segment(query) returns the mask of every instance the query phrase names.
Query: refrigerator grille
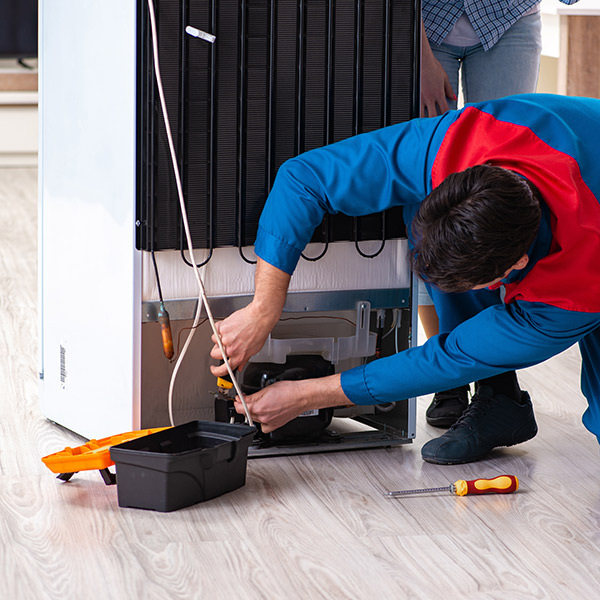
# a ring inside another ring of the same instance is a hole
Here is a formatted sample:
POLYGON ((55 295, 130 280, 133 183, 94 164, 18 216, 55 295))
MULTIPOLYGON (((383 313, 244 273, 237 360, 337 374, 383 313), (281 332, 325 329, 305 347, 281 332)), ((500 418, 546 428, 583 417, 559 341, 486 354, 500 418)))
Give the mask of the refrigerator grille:
MULTIPOLYGON (((262 208, 280 164, 299 153, 418 116, 420 3, 416 0, 159 0, 157 7, 160 63, 168 111, 175 140, 194 248, 241 247, 253 245, 262 208), (213 45, 183 33, 188 24, 217 36, 213 45)), ((138 250, 185 249, 176 189, 155 83, 149 26, 145 3, 140 1, 138 47, 138 250)), ((368 240, 404 237, 404 226, 398 208, 386 213, 356 219, 341 215, 326 218, 314 234, 313 241, 368 240)))

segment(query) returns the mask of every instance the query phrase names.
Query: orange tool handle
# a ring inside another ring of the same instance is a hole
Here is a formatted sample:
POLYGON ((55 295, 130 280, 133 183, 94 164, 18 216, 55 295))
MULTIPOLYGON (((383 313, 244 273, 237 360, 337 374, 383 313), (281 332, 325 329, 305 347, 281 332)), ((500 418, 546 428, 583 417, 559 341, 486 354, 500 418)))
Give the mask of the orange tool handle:
POLYGON ((166 310, 160 310, 158 317, 158 321, 160 325, 163 347, 163 351, 166 358, 170 360, 174 355, 174 348, 169 315, 166 310))
POLYGON ((507 493, 515 492, 519 486, 518 477, 511 475, 501 475, 492 479, 458 480, 451 486, 451 490, 457 495, 462 496, 469 494, 507 493))

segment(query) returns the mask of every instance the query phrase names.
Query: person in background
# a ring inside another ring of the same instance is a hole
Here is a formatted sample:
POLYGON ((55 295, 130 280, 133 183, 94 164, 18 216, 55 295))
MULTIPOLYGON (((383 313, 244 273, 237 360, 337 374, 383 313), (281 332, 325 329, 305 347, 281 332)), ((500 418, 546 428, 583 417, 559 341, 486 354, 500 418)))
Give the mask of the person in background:
MULTIPOLYGON (((482 0, 422 0, 422 11, 421 116, 434 116, 456 108, 459 91, 459 78, 465 103, 474 103, 522 93, 536 92, 542 50, 540 0, 502 0, 493 2, 482 0)), ((427 422, 434 427, 448 428, 453 425, 468 405, 470 386, 464 385, 457 388, 437 392, 426 411, 427 422)), ((419 316, 427 339, 445 329, 440 329, 439 318, 423 283, 419 281, 419 316)), ((559 0, 566 4, 573 4, 579 0, 559 0)))

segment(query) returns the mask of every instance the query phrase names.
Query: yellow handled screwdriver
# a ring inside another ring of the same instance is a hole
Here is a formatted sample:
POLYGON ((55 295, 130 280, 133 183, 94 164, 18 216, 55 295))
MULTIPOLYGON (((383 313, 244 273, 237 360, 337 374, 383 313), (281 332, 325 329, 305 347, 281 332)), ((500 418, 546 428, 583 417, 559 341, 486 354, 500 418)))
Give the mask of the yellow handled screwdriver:
POLYGON ((388 491, 385 495, 388 497, 395 497, 413 494, 447 491, 460 496, 471 494, 506 493, 510 493, 516 491, 519 486, 518 478, 513 475, 501 475, 491 479, 459 480, 448 486, 441 487, 399 491, 388 491))
MULTIPOLYGON (((230 390, 234 387, 230 376, 227 372, 225 375, 217 377, 217 386, 221 392, 227 395, 230 390)), ((220 361, 220 366, 224 364, 223 360, 220 361)), ((234 368, 234 375, 236 371, 234 368)))

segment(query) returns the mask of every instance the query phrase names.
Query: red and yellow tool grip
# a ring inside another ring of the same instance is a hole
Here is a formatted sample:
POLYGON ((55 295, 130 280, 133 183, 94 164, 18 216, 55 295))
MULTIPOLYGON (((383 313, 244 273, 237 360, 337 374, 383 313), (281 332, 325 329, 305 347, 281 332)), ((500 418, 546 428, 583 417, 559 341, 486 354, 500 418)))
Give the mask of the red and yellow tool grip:
POLYGON ((510 493, 515 491, 519 488, 519 483, 517 477, 512 475, 501 475, 492 479, 458 480, 453 485, 453 490, 455 494, 462 496, 470 494, 505 493, 510 493))

